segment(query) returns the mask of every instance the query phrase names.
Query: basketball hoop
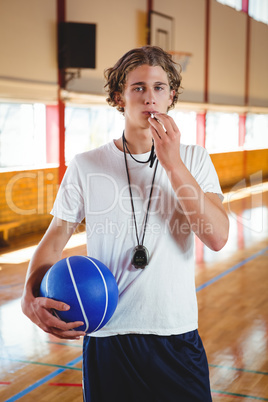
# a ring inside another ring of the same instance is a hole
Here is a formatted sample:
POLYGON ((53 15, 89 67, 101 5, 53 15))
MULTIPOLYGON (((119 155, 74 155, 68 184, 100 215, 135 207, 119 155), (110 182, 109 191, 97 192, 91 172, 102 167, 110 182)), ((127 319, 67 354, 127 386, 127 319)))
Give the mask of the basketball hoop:
POLYGON ((171 54, 173 61, 181 66, 182 70, 182 72, 185 72, 192 56, 192 53, 180 51, 169 51, 169 54, 171 54))

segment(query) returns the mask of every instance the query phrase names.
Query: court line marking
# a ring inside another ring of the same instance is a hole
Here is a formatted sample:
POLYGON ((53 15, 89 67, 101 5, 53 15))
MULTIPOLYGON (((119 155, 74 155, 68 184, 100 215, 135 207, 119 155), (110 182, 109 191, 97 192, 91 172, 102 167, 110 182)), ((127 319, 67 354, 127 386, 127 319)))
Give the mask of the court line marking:
MULTIPOLYGON (((7 358, 0 358, 1 360, 5 360, 15 362, 19 362, 29 364, 45 366, 52 367, 62 368, 66 370, 68 369, 69 370, 82 371, 82 368, 72 367, 67 366, 69 365, 60 365, 49 363, 38 362, 34 361, 17 359, 7 358)), ((209 364, 209 367, 237 371, 250 373, 264 375, 268 375, 268 372, 263 371, 253 370, 241 368, 213 364, 209 364)), ((71 347, 73 346, 71 345, 67 345, 71 347)), ((61 343, 58 344, 62 345, 61 343)), ((1 381, 0 384, 2 384, 1 381)))
POLYGON ((67 363, 67 365, 60 365, 56 364, 39 362, 35 361, 26 360, 10 358, 1 358, 0 356, 0 360, 23 363, 36 365, 40 365, 44 366, 62 368, 64 369, 82 371, 82 369, 80 368, 73 367, 69 367, 67 363))
POLYGON ((268 401, 268 399, 266 398, 254 396, 250 395, 234 393, 225 391, 215 390, 211 390, 212 393, 215 393, 219 395, 219 394, 225 396, 229 396, 240 397, 247 398, 251 399, 264 401, 268 401))
POLYGON ((53 386, 68 387, 82 387, 82 383, 49 383, 49 386, 53 386))
MULTIPOLYGON (((14 402, 23 397, 35 389, 54 378, 55 377, 65 371, 66 370, 62 368, 57 370, 41 379, 23 390, 12 397, 6 400, 5 402, 14 402)), ((80 356, 66 365, 68 366, 72 366, 78 363, 82 360, 82 356, 80 356)))
POLYGON ((229 370, 244 372, 251 373, 255 374, 268 375, 268 372, 261 371, 255 370, 246 369, 242 368, 238 368, 229 366, 226 366, 214 364, 209 364, 209 367, 218 368, 229 370))
MULTIPOLYGON (((256 374, 264 375, 268 375, 268 372, 263 371, 253 370, 243 368, 239 368, 230 366, 226 366, 213 364, 209 364, 210 367, 219 368, 228 370, 232 370, 236 371, 245 372, 256 374)), ((82 349, 82 345, 77 345, 70 342, 71 343, 46 341, 46 343, 58 345, 78 348, 82 349)))
MULTIPOLYGON (((265 254, 268 250, 268 247, 263 249, 244 260, 227 270, 222 273, 196 288, 196 292, 197 292, 214 283, 225 276, 239 268, 244 265, 248 262, 256 258, 261 255, 265 254)), ((66 369, 61 369, 57 370, 49 375, 38 381, 24 390, 15 395, 9 399, 4 402, 13 402, 24 396, 41 385, 42 385, 59 374, 60 374, 66 369)), ((243 395, 235 394, 213 390, 212 392, 221 393, 225 393, 226 395, 241 396, 241 397, 257 399, 261 400, 268 401, 268 399, 258 398, 260 397, 254 397, 243 395)), ((76 364, 81 361, 83 357, 81 356, 66 365, 67 367, 76 364)))
POLYGON ((223 272, 201 285, 196 288, 196 292, 197 292, 207 287, 212 284, 221 279, 230 273, 236 270, 241 267, 247 263, 260 256, 264 254, 268 251, 268 247, 265 247, 265 248, 247 258, 223 272))
POLYGON ((56 345, 66 346, 71 347, 78 348, 82 349, 82 345, 73 344, 70 342, 71 343, 63 342, 57 342, 49 341, 45 341, 45 343, 56 345))

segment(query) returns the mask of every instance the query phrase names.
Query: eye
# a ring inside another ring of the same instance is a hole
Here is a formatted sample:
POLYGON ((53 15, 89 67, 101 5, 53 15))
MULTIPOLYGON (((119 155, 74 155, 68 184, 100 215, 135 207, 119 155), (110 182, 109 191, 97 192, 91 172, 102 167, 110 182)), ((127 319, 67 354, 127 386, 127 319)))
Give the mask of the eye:
POLYGON ((134 88, 134 91, 137 92, 142 92, 144 89, 145 88, 141 86, 139 87, 134 88))
POLYGON ((160 91, 164 90, 164 88, 160 86, 156 86, 155 89, 156 91, 160 91))

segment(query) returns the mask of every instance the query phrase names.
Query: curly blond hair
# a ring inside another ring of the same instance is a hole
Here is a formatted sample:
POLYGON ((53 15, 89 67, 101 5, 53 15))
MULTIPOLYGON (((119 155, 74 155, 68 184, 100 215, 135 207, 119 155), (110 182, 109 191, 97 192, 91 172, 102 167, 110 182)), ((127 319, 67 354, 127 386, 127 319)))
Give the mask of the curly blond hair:
POLYGON ((144 46, 139 48, 135 48, 129 51, 121 57, 113 67, 106 69, 104 73, 106 81, 105 88, 108 94, 107 101, 109 105, 117 108, 122 113, 124 113, 124 108, 118 104, 117 98, 117 94, 123 94, 127 76, 128 73, 141 65, 158 66, 162 67, 167 74, 170 90, 174 90, 174 95, 172 104, 169 106, 168 110, 173 108, 178 100, 179 90, 181 87, 181 69, 180 65, 174 62, 171 55, 159 47, 155 46, 144 46))

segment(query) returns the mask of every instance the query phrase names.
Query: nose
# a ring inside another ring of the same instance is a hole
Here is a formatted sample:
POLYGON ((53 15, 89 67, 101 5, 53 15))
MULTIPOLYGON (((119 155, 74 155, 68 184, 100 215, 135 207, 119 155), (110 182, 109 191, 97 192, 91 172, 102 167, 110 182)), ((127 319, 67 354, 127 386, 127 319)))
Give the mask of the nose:
POLYGON ((156 103, 155 100, 154 92, 151 90, 147 90, 145 94, 145 98, 144 100, 146 105, 154 104, 156 103))

